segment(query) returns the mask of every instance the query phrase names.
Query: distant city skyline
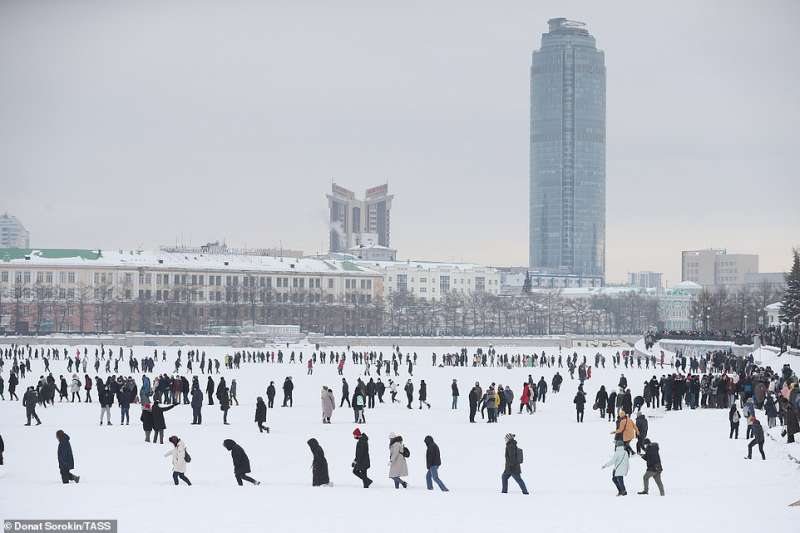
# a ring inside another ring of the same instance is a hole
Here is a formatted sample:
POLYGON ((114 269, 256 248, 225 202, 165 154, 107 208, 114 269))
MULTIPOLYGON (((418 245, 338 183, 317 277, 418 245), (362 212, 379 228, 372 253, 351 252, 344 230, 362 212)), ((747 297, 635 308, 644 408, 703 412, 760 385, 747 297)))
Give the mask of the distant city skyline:
POLYGON ((800 245, 800 212, 797 208, 796 137, 792 126, 800 121, 800 73, 789 65, 800 64, 800 5, 796 2, 677 2, 641 5, 624 2, 510 2, 501 10, 480 2, 409 3, 391 8, 359 2, 315 6, 314 18, 304 6, 242 2, 238 10, 216 10, 212 3, 108 4, 89 3, 45 4, 11 0, 0 5, 0 67, 5 75, 0 90, 0 211, 16 215, 30 232, 34 247, 151 248, 178 240, 195 245, 222 238, 232 246, 300 248, 308 253, 328 251, 329 217, 323 193, 334 178, 357 191, 388 180, 400 207, 392 213, 392 243, 402 258, 474 261, 486 265, 528 265, 530 52, 537 47, 547 20, 561 16, 586 22, 607 56, 606 278, 624 282, 628 271, 663 271, 665 284, 680 281, 680 251, 715 247, 758 255, 762 273, 788 269, 792 246, 800 245))

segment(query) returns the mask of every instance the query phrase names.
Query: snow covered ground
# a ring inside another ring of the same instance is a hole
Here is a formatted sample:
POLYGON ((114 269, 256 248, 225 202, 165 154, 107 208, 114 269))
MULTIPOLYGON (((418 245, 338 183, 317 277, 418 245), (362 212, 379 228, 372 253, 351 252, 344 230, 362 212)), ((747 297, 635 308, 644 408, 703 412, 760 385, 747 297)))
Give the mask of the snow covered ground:
MULTIPOLYGON (((137 405, 131 408, 131 426, 119 427, 119 408, 112 408, 113 427, 98 426, 100 404, 56 404, 54 408, 38 409, 43 425, 24 428, 24 408, 17 402, 0 402, 0 428, 5 444, 5 466, 0 468, 0 518, 118 518, 120 531, 176 532, 191 531, 405 531, 478 531, 499 527, 571 532, 668 531, 756 531, 766 527, 796 532, 800 508, 787 506, 800 498, 800 468, 788 455, 800 456, 800 443, 792 451, 782 440, 766 439, 767 461, 745 461, 746 441, 728 439, 727 412, 718 410, 648 411, 651 439, 660 443, 667 497, 637 495, 645 462, 633 457, 626 483, 630 496, 616 498, 609 471, 600 468, 612 455, 612 425, 589 409, 599 385, 616 386, 621 369, 595 369, 585 387, 589 401, 584 424, 577 424, 572 401, 577 385, 562 368, 565 379, 560 395, 550 393, 535 415, 516 415, 501 417, 499 424, 468 424, 467 393, 476 379, 485 388, 491 381, 512 385, 517 401, 526 375, 551 377, 557 369, 521 368, 432 368, 429 348, 402 347, 404 353, 416 351, 420 358, 412 380, 426 379, 431 410, 407 410, 403 404, 384 404, 366 412, 367 423, 361 427, 370 437, 373 487, 365 491, 349 469, 354 453, 352 410, 336 409, 331 426, 320 424, 320 387, 330 385, 339 403, 340 381, 334 365, 317 365, 311 377, 300 364, 244 364, 239 371, 223 371, 227 379, 236 378, 241 406, 233 407, 226 427, 217 405, 203 407, 203 426, 191 426, 191 408, 182 405, 166 413, 167 435, 180 435, 193 457, 187 472, 194 486, 172 486, 170 461, 162 456, 170 445, 144 444, 137 405), (522 497, 512 479, 509 495, 500 495, 505 433, 513 432, 526 455, 522 473, 533 495, 522 497), (400 433, 411 451, 409 489, 396 491, 388 477, 388 433, 400 433), (62 428, 70 435, 80 484, 63 486, 58 476, 55 431, 62 428), (451 492, 425 491, 424 437, 430 433, 440 446, 443 464, 439 474, 451 492), (236 486, 229 453, 221 446, 224 438, 232 438, 245 448, 260 486, 236 486), (311 455, 305 441, 316 436, 325 451, 334 488, 311 488, 311 455), (276 408, 268 413, 269 435, 259 433, 253 420, 255 397, 264 395, 270 379, 277 385, 276 408), (287 375, 294 376, 294 408, 280 408, 280 386, 287 375), (450 410, 450 382, 458 378, 461 395, 458 411, 450 410)), ((646 378, 663 371, 623 369, 635 395, 646 378)), ((44 370, 40 359, 18 391, 19 396, 44 370)), ((177 348, 169 347, 167 362, 158 364, 156 371, 171 372, 177 348)), ((344 372, 352 387, 362 370, 348 362, 344 372)), ((542 349, 498 348, 498 353, 528 353, 542 349)), ((53 374, 66 374, 64 361, 52 361, 53 374)), ((234 350, 205 348, 206 354, 220 357, 234 350)), ((591 361, 598 348, 576 350, 591 361)), ((311 345, 290 347, 310 355, 311 345)), ((136 355, 152 354, 152 348, 138 348, 136 355)), ((388 355, 392 347, 374 347, 388 355)), ((401 383, 408 377, 401 366, 401 383)), ((599 349, 609 357, 612 350, 599 349)))

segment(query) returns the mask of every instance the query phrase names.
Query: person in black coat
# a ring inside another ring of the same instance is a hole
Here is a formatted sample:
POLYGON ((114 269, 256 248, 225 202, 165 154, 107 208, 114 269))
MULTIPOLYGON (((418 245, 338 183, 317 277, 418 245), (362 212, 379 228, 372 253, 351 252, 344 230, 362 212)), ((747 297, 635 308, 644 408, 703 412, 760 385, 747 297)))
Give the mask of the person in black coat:
POLYGON ((257 424, 260 433, 266 432, 269 433, 269 427, 262 426, 266 422, 267 414, 267 407, 262 397, 258 397, 257 400, 254 420, 257 424))
POLYGON ((419 403, 420 401, 419 409, 422 409, 422 404, 426 405, 430 410, 431 406, 427 401, 427 386, 424 380, 421 380, 418 393, 419 403))
POLYGON ((469 411, 469 419, 470 423, 475 423, 475 417, 477 410, 478 405, 481 398, 481 394, 478 388, 478 384, 476 383, 475 387, 472 387, 468 395, 469 411))
POLYGON ((313 455, 312 466, 312 486, 331 486, 328 470, 328 464, 323 450, 315 438, 310 438, 307 443, 313 455))
POLYGON ((74 461, 69 436, 61 430, 57 430, 56 435, 57 439, 59 442, 57 451, 57 455, 60 473, 63 484, 67 484, 72 481, 79 484, 80 476, 75 475, 70 472, 74 467, 74 461))
POLYGON ((451 392, 452 400, 451 409, 457 409, 457 404, 459 395, 459 391, 456 379, 453 379, 451 386, 451 392))
POLYGON ((267 396, 268 408, 274 408, 274 399, 276 394, 276 390, 274 385, 274 381, 270 381, 270 383, 266 390, 267 396))
POLYGON ((440 479, 438 475, 438 469, 441 465, 440 449, 431 436, 426 436, 424 440, 426 447, 426 466, 427 470, 426 477, 427 490, 433 490, 433 482, 435 481, 439 488, 445 492, 449 490, 440 479))
POLYGON ((294 386, 291 377, 286 377, 283 386, 283 391, 284 395, 282 407, 293 407, 293 390, 294 386))
POLYGON ((151 410, 152 414, 152 428, 154 432, 153 437, 153 441, 154 445, 159 439, 161 444, 163 444, 163 439, 164 431, 166 428, 165 418, 163 413, 175 407, 178 404, 172 404, 167 407, 162 407, 157 400, 153 405, 151 410))
POLYGON ((575 405, 576 411, 576 420, 578 423, 582 423, 584 418, 584 414, 586 399, 586 395, 581 386, 579 386, 573 401, 575 405))
POLYGON ((202 417, 203 395, 199 388, 193 388, 191 395, 191 405, 193 414, 193 418, 192 425, 198 425, 202 424, 202 417))
POLYGON ((640 455, 646 462, 647 466, 643 479, 643 490, 637 494, 648 494, 650 477, 654 479, 659 489, 660 495, 664 496, 665 492, 661 477, 662 468, 659 451, 659 447, 657 443, 653 443, 648 439, 644 439, 642 446, 646 453, 640 455))
POLYGON ((367 476, 367 472, 370 467, 370 463, 368 439, 367 435, 356 428, 353 434, 357 442, 355 453, 355 458, 352 464, 353 474, 363 481, 363 488, 367 488, 374 482, 367 476))
POLYGON ((631 394, 629 390, 625 390, 622 400, 622 409, 629 415, 633 413, 633 410, 631 394))
POLYGON ((644 414, 643 415, 640 411, 635 421, 638 431, 636 449, 637 454, 641 452, 643 443, 646 439, 649 427, 648 422, 644 414))
POLYGON ((3 458, 4 448, 4 444, 1 434, 0 436, 0 465, 1 467, 4 463, 3 458))
POLYGON ((608 396, 606 411, 608 421, 614 420, 614 416, 616 412, 616 406, 617 392, 613 391, 608 396))
POLYGON ((506 442, 505 451, 505 466, 504 471, 501 477, 502 485, 502 493, 508 493, 508 479, 513 478, 518 484, 523 494, 529 494, 525 483, 521 476, 521 454, 516 442, 514 434, 509 433, 505 437, 506 442))
POLYGON ((596 395, 595 400, 594 408, 599 411, 600 418, 605 418, 606 412, 606 408, 609 397, 604 385, 601 386, 596 395))
POLYGON ((222 442, 224 447, 231 452, 231 456, 233 461, 235 478, 239 486, 243 486, 243 479, 255 485, 260 485, 260 482, 254 479, 248 475, 251 471, 249 459, 242 447, 240 446, 234 441, 230 439, 226 439, 222 442))
POLYGON ((148 402, 142 405, 142 412, 140 418, 145 435, 145 442, 150 442, 150 436, 153 429, 153 419, 151 406, 148 402))
POLYGON ((216 394, 218 401, 220 405, 220 409, 223 413, 223 424, 228 426, 227 416, 230 406, 229 390, 225 382, 224 377, 221 377, 217 389, 216 394))
POLYGON ((342 394, 340 404, 341 408, 345 402, 348 403, 348 408, 352 408, 349 396, 349 385, 344 377, 342 380, 342 394))
MULTIPOLYGON (((213 400, 213 396, 215 389, 213 380, 211 376, 208 376, 206 391, 208 399, 208 405, 212 405, 214 404, 213 400)), ((211 371, 209 367, 209 372, 211 371)), ((210 360, 209 363, 210 365, 210 360)))

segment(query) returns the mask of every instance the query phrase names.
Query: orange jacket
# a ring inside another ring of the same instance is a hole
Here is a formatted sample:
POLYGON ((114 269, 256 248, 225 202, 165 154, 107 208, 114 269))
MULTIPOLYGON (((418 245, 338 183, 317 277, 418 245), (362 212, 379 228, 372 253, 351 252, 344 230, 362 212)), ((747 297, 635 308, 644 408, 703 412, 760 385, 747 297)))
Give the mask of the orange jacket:
POLYGON ((625 416, 619 420, 618 426, 615 434, 619 435, 620 433, 622 436, 622 440, 627 443, 631 441, 638 434, 638 430, 635 423, 629 417, 625 416))

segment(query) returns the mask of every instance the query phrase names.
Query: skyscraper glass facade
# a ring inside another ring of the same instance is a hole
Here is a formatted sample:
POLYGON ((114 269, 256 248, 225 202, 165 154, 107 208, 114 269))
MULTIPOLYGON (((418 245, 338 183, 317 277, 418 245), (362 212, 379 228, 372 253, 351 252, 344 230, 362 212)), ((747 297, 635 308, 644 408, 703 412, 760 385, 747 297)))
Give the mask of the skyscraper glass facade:
POLYGON ((605 69, 603 52, 597 49, 594 37, 588 32, 583 23, 558 18, 549 20, 549 31, 542 36, 541 48, 533 52, 531 71, 531 93, 529 262, 531 269, 581 275, 605 275, 605 69))

